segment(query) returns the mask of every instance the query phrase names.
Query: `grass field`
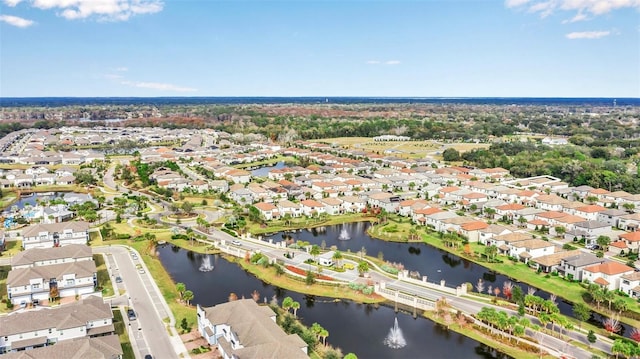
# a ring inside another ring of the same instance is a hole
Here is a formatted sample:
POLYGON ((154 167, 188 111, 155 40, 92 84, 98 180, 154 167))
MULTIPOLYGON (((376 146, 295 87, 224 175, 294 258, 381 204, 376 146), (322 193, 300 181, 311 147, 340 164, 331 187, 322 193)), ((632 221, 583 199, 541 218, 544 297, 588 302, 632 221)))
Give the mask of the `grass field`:
MULTIPOLYGON (((0 266, 0 299, 4 300, 7 296, 7 290, 6 283, 9 271, 11 270, 11 266, 0 266)), ((5 313, 9 312, 9 310, 3 302, 1 306, 0 304, 0 313, 5 313)))
POLYGON ((0 253, 0 258, 3 257, 11 257, 22 251, 22 241, 20 240, 10 240, 12 241, 7 241, 5 244, 5 250, 1 252, 0 253))
POLYGON ((442 143, 435 141, 374 141, 370 138, 362 137, 343 137, 339 138, 333 138, 325 139, 318 141, 343 147, 344 148, 365 150, 383 155, 392 155, 404 158, 422 158, 429 156, 436 158, 441 158, 441 153, 447 148, 454 148, 461 152, 469 151, 475 148, 488 148, 491 144, 461 143, 442 143))
POLYGON ((104 297, 109 297, 114 295, 114 292, 107 267, 105 262, 105 258, 100 254, 94 254, 93 257, 97 270, 97 276, 98 288, 102 288, 102 293, 104 297))
POLYGON ((117 310, 113 310, 113 320, 115 331, 119 338, 120 343, 123 351, 123 359, 135 359, 135 354, 131 345, 123 318, 122 313, 119 309, 115 309, 117 310))

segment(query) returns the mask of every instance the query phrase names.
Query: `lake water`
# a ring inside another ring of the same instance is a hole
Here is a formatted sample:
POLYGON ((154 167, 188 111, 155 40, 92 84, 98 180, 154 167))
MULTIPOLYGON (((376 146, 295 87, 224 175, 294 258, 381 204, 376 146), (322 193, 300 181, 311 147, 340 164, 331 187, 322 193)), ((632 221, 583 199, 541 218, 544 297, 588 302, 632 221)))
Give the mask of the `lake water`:
POLYGON ((305 325, 309 326, 316 322, 329 331, 328 342, 332 345, 341 348, 344 354, 352 352, 361 358, 383 358, 387 359, 424 358, 509 358, 476 341, 447 330, 441 326, 421 317, 413 319, 412 315, 401 312, 396 313, 392 307, 362 304, 304 295, 299 293, 287 291, 265 283, 246 272, 235 264, 228 262, 218 255, 206 255, 187 251, 167 244, 158 247, 158 257, 175 282, 185 283, 186 287, 194 292, 194 304, 210 306, 228 301, 230 293, 234 293, 240 298, 250 298, 254 289, 260 293, 260 301, 270 301, 274 294, 281 302, 284 297, 290 296, 302 305, 297 314, 305 325), (408 345, 399 349, 391 349, 383 342, 394 323, 395 317, 408 345), (210 263, 214 267, 212 271, 204 272, 199 270, 203 263, 210 263))
POLYGON ((17 206, 18 209, 21 209, 25 207, 25 205, 36 206, 37 202, 38 201, 53 200, 51 199, 62 197, 67 193, 72 194, 80 194, 73 192, 51 192, 47 193, 35 193, 29 196, 20 198, 9 207, 9 209, 14 206, 17 206))
MULTIPOLYGON (((428 281, 439 283, 443 278, 447 285, 453 287, 469 282, 475 286, 481 277, 485 284, 485 291, 491 286, 502 289, 505 281, 511 281, 516 285, 520 286, 526 295, 529 286, 492 271, 458 256, 424 243, 403 243, 382 241, 369 236, 366 232, 371 225, 367 221, 340 225, 328 226, 317 229, 305 229, 300 231, 280 232, 265 236, 264 239, 273 239, 275 243, 289 236, 295 240, 307 241, 312 244, 321 245, 323 240, 327 248, 334 245, 341 251, 358 252, 363 246, 366 250, 367 255, 375 257, 382 252, 384 260, 403 264, 408 271, 417 271, 422 275, 426 275, 428 281), (341 240, 340 237, 345 230, 350 240, 341 240)), ((572 304, 559 298, 556 301, 561 313, 568 316, 573 316, 572 304)), ((591 323, 602 326, 600 315, 594 315, 591 323)), ((550 294, 537 289, 535 295, 548 299, 550 294)), ((619 334, 628 336, 631 330, 624 325, 621 325, 622 329, 619 334)), ((536 275, 532 269, 532 275, 536 275)))
POLYGON ((281 169, 287 166, 285 164, 284 162, 278 162, 276 165, 263 167, 250 171, 253 176, 262 177, 267 177, 269 172, 270 171, 274 169, 281 169))

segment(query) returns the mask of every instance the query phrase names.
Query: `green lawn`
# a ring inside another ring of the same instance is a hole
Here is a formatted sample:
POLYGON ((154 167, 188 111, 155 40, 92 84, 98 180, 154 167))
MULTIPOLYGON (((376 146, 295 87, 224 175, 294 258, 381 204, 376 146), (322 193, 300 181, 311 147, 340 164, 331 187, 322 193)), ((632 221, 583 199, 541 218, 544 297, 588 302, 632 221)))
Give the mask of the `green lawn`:
POLYGON ((7 241, 5 244, 5 250, 1 252, 0 253, 0 257, 11 257, 22 251, 22 241, 18 240, 13 240, 11 241, 7 241))
POLYGON ((267 222, 267 225, 263 225, 259 223, 249 222, 245 230, 246 231, 254 235, 269 233, 302 228, 310 228, 363 221, 374 221, 376 217, 366 216, 360 213, 355 213, 353 214, 347 214, 336 216, 328 216, 324 218, 315 218, 309 219, 305 217, 303 218, 294 218, 287 222, 284 220, 275 220, 267 222))
POLYGON ((123 318, 121 311, 117 309, 113 311, 113 321, 116 334, 118 335, 123 352, 123 359, 135 359, 135 354, 131 345, 123 318))
POLYGON ((101 290, 104 297, 109 297, 114 295, 114 292, 105 260, 102 254, 94 254, 93 258, 97 268, 97 274, 98 290, 101 290))
MULTIPOLYGON (((6 299, 7 295, 7 290, 6 283, 9 271, 11 270, 11 266, 0 266, 0 298, 3 302, 6 299)), ((4 302, 0 304, 0 313, 5 313, 9 312, 9 310, 6 306, 4 302)))

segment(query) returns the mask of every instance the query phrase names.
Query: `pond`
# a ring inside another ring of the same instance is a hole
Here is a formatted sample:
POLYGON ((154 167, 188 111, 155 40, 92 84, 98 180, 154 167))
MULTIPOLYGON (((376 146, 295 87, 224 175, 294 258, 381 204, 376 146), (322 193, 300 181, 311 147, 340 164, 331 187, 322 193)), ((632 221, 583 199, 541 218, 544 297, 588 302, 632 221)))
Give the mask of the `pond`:
POLYGON ((352 352, 361 358, 415 358, 424 357, 427 352, 429 358, 509 358, 476 341, 447 330, 441 326, 426 319, 401 312, 396 313, 394 308, 381 305, 369 305, 304 295, 299 293, 287 291, 265 283, 246 272, 235 264, 228 262, 218 255, 198 254, 167 244, 158 247, 158 257, 175 282, 185 283, 186 288, 194 292, 194 304, 210 306, 228 301, 230 293, 234 293, 240 298, 250 298, 254 290, 259 292, 260 301, 270 301, 275 294, 281 304, 283 297, 290 296, 302 305, 297 314, 305 325, 309 326, 316 322, 329 331, 328 343, 341 349, 344 354, 352 352), (395 317, 398 322, 399 334, 406 343, 403 348, 393 349, 388 346, 384 342, 394 325, 395 317))
MULTIPOLYGON (((516 281, 458 256, 424 243, 407 243, 389 242, 373 238, 367 234, 367 229, 372 225, 368 222, 358 222, 289 232, 278 232, 264 237, 264 239, 273 239, 275 243, 289 237, 295 241, 300 240, 319 245, 325 244, 327 248, 335 245, 339 250, 344 251, 359 252, 364 246, 367 255, 375 257, 381 254, 384 260, 403 264, 408 271, 417 271, 421 275, 426 275, 429 282, 438 282, 443 279, 448 286, 454 287, 467 282, 475 285, 481 277, 484 281, 486 290, 491 286, 502 289, 504 281, 510 281, 522 288, 525 295, 530 286, 516 281)), ((561 313, 568 316, 573 316, 572 303, 558 299, 556 301, 561 313)), ((536 289, 535 295, 548 299, 549 293, 536 289)), ((592 323, 602 325, 602 321, 600 315, 593 315, 592 323)), ((620 334, 629 335, 630 329, 623 325, 620 334)))
POLYGON ((269 172, 274 169, 281 169, 287 166, 286 165, 285 163, 281 161, 272 166, 267 166, 256 169, 250 171, 253 176, 260 177, 267 177, 269 172))
POLYGON ((67 196, 79 197, 83 197, 87 196, 86 194, 71 192, 43 192, 41 193, 32 193, 31 195, 25 196, 20 198, 10 206, 6 209, 10 209, 14 206, 16 206, 18 210, 23 209, 26 205, 35 206, 37 205, 38 201, 48 201, 57 198, 61 198, 67 196))

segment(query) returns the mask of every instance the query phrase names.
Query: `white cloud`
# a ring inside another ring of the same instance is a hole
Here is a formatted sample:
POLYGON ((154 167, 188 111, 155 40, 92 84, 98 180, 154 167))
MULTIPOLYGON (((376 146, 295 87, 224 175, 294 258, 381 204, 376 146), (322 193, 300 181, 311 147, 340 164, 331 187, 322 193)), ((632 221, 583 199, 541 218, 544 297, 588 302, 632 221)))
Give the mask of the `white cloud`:
POLYGON ((119 72, 124 72, 128 71, 128 68, 126 67, 118 67, 113 70, 119 72))
POLYGON ((609 31, 586 31, 584 32, 573 32, 566 34, 566 38, 573 40, 574 39, 597 39, 605 37, 611 34, 611 32, 609 31))
POLYGON ((510 8, 525 8, 530 12, 539 13, 541 17, 545 17, 557 11, 561 11, 578 12, 571 20, 565 20, 565 23, 586 20, 588 14, 595 16, 602 15, 618 9, 635 8, 640 9, 640 0, 505 0, 505 7, 510 8))
MULTIPOLYGON (((95 19, 103 21, 126 21, 131 17, 136 15, 156 13, 163 9, 164 3, 160 0, 29 0, 31 6, 44 10, 55 9, 58 15, 70 20, 81 19, 95 19)), ((8 4, 16 4, 24 0, 3 0, 8 4)))
POLYGON ((565 19, 562 23, 564 24, 577 22, 586 20, 588 19, 587 15, 584 14, 580 12, 573 17, 573 18, 566 20, 565 19))
POLYGON ((505 2, 505 6, 509 8, 518 7, 519 7, 529 2, 531 0, 506 0, 505 2))
POLYGON ((26 28, 34 24, 35 23, 34 21, 15 16, 7 15, 0 15, 0 22, 4 22, 10 25, 15 26, 21 28, 26 28))
POLYGON ((11 7, 15 7, 16 5, 22 1, 23 0, 5 0, 3 1, 7 6, 11 7))
POLYGON ((133 87, 151 89, 164 91, 183 92, 194 92, 198 90, 194 88, 183 87, 165 83, 148 82, 128 81, 121 81, 120 84, 133 87))
POLYGON ((401 63, 400 61, 396 60, 390 60, 385 62, 386 65, 397 65, 401 63))

